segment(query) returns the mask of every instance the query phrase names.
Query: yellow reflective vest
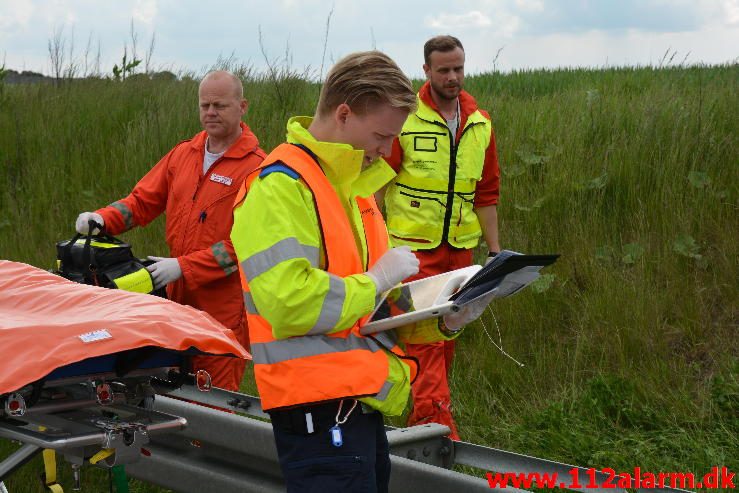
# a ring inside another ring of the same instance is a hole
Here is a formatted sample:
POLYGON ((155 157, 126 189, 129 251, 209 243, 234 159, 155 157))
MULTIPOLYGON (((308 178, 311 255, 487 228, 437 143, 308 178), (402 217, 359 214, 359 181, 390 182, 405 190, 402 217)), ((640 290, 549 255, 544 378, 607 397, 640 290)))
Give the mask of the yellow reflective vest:
POLYGON ((473 209, 477 183, 482 177, 486 151, 490 143, 492 122, 478 110, 469 115, 457 143, 443 118, 419 97, 417 111, 408 118, 399 137, 400 144, 403 150, 403 161, 398 175, 388 188, 385 197, 387 225, 394 246, 408 245, 417 250, 433 249, 445 241, 457 248, 474 248, 482 234, 480 223, 473 209))

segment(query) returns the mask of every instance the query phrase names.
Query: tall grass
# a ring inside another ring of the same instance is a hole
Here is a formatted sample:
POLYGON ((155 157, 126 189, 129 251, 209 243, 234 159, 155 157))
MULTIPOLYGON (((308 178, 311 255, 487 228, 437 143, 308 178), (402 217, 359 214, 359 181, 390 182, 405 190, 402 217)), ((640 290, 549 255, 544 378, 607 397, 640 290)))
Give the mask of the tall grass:
MULTIPOLYGON (((739 66, 706 68, 539 71, 476 77, 467 86, 491 112, 497 133, 502 167, 501 235, 504 245, 526 252, 560 252, 562 257, 539 287, 493 305, 506 350, 527 365, 520 369, 492 348, 484 332, 476 328, 463 337, 452 383, 464 439, 479 439, 500 447, 596 467, 632 468, 637 465, 655 469, 703 472, 715 464, 738 465, 739 406, 737 308, 737 185, 738 181, 737 124, 739 66)), ((482 319, 489 333, 498 340, 494 320, 482 319)))
MULTIPOLYGON (((529 71, 468 77, 467 88, 492 115, 503 174, 499 214, 503 246, 531 253, 559 252, 563 255, 537 286, 493 305, 494 319, 489 313, 460 337, 451 386, 463 440, 587 466, 703 473, 716 464, 739 470, 739 371, 737 223, 739 64, 710 67, 529 71), (506 350, 526 365, 521 368, 493 347, 499 336, 506 350)), ((54 262, 54 242, 71 236, 76 213, 97 208, 125 195, 137 181, 171 146, 197 132, 196 81, 131 80, 121 83, 105 80, 80 81, 60 86, 6 86, 0 93, 0 257, 49 268, 54 262)), ((312 114, 319 88, 298 74, 284 73, 277 79, 246 74, 245 89, 251 104, 246 119, 268 150, 283 140, 285 119, 293 114, 312 114)), ((125 234, 139 255, 166 253, 161 219, 148 228, 125 234)), ((16 486, 40 469, 33 462, 17 474, 16 486)), ((137 491, 159 491, 139 484, 137 491)))

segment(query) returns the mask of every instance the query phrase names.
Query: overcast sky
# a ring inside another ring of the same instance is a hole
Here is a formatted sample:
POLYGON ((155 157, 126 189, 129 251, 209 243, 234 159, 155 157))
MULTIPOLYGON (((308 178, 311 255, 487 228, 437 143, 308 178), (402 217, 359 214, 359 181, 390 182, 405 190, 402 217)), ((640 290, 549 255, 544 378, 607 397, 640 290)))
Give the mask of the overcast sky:
POLYGON ((131 48, 131 22, 138 36, 138 58, 143 58, 154 34, 155 45, 151 62, 154 68, 203 72, 220 57, 233 57, 260 70, 266 67, 259 43, 260 29, 263 47, 271 61, 290 53, 292 68, 319 74, 323 59, 324 74, 331 63, 349 52, 374 48, 387 52, 412 77, 422 76, 422 44, 432 35, 449 33, 461 38, 467 52, 467 73, 546 67, 581 66, 659 65, 666 52, 674 65, 681 62, 715 64, 739 60, 739 0, 409 0, 273 0, 269 1, 171 0, 0 0, 0 62, 9 68, 50 73, 48 42, 58 32, 68 48, 73 39, 75 56, 80 57, 91 38, 93 54, 100 44, 102 72, 108 73, 123 54, 124 46, 131 48), (327 39, 325 29, 331 13, 327 39))

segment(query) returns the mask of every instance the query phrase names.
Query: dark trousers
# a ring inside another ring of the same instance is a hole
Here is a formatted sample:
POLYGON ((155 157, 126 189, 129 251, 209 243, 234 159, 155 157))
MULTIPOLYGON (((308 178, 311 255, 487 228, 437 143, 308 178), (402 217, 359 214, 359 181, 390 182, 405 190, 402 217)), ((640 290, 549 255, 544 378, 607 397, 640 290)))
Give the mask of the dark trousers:
MULTIPOLYGON (((338 401, 304 408, 270 412, 280 465, 286 482, 288 493, 329 493, 338 492, 387 493, 389 484, 390 470, 389 449, 382 416, 379 412, 363 412, 361 405, 357 405, 345 423, 340 425, 343 442, 342 446, 337 447, 332 444, 330 428, 334 427, 338 401), (305 415, 310 412, 314 432, 308 433, 305 415)), ((340 417, 345 416, 355 400, 345 399, 340 417)))

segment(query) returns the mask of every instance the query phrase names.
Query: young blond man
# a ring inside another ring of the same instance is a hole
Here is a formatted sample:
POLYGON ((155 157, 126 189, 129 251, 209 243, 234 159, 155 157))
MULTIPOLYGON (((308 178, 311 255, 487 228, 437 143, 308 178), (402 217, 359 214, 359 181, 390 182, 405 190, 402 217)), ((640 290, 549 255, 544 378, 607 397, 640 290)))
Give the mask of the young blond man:
POLYGON ((264 409, 270 414, 279 457, 288 492, 388 491, 390 460, 382 415, 399 415, 405 407, 417 366, 398 345, 397 339, 445 340, 456 335, 449 329, 445 334, 436 321, 365 337, 359 329, 373 308, 377 296, 418 271, 418 261, 408 247, 390 248, 385 224, 372 195, 394 175, 382 159, 416 103, 411 83, 391 59, 378 51, 351 54, 339 61, 327 75, 314 117, 294 117, 287 122, 287 141, 270 153, 257 171, 248 177, 237 201, 231 237, 238 256, 251 339, 256 381, 264 409))

